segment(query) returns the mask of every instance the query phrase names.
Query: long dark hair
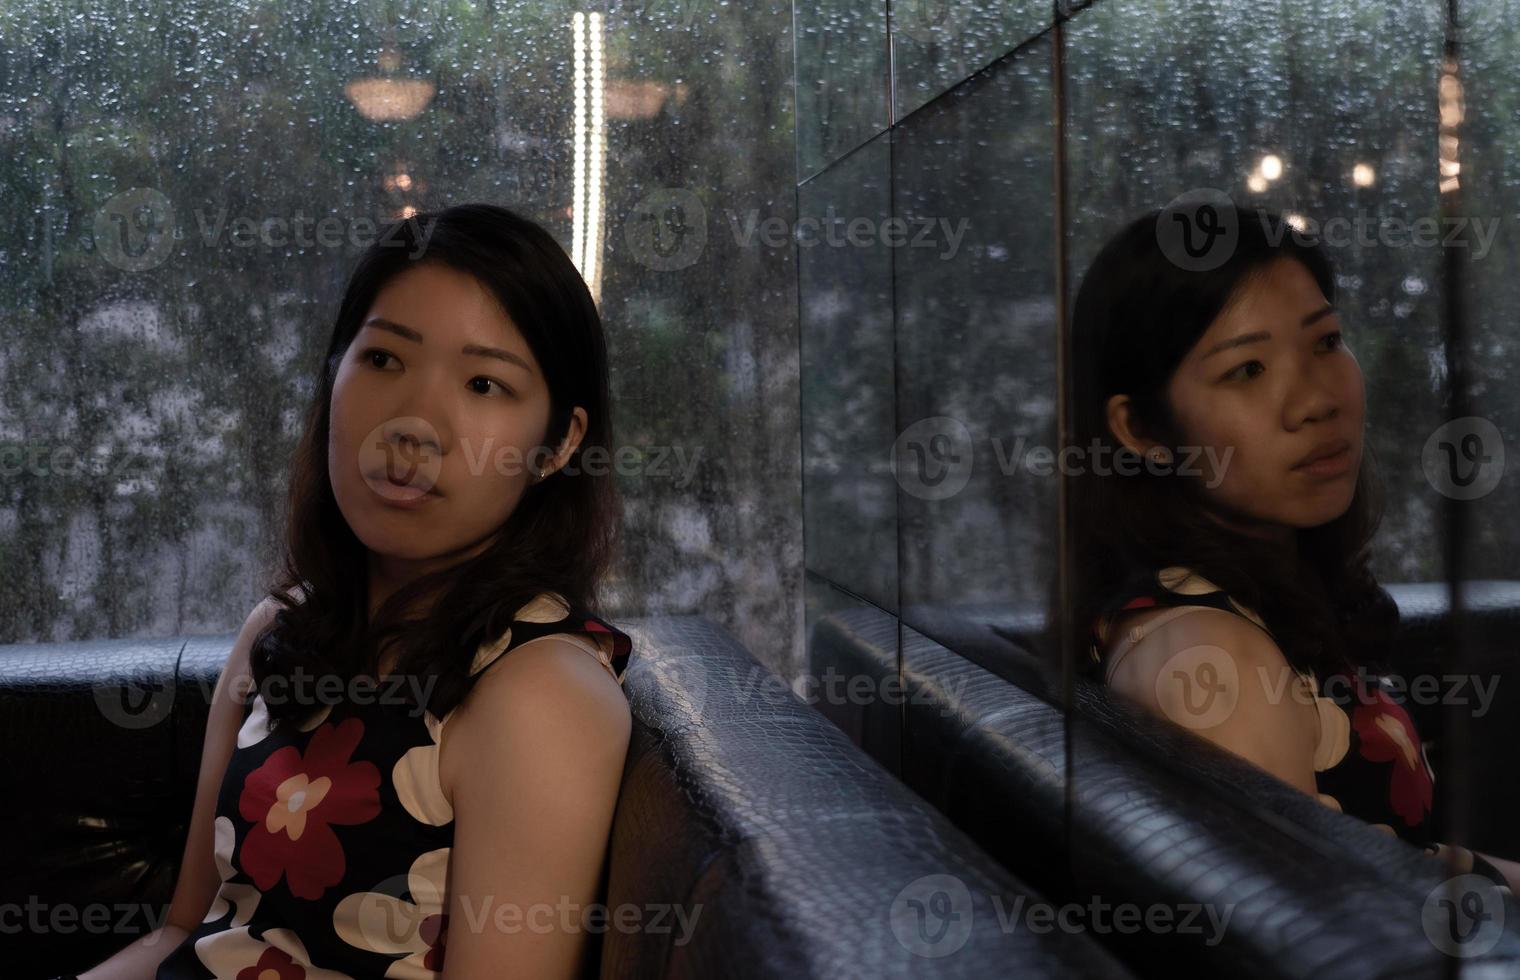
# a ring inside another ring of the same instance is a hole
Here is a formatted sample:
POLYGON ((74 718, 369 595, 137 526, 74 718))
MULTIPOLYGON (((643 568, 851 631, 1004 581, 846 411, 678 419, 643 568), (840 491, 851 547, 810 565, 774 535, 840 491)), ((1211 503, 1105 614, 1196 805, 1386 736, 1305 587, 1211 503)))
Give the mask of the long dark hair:
POLYGON ((1352 502, 1343 515, 1321 526, 1297 530, 1297 555, 1263 539, 1232 531, 1209 517, 1201 506, 1201 489, 1193 479, 1147 472, 1140 459, 1115 438, 1107 424, 1107 402, 1113 394, 1128 394, 1137 430, 1169 447, 1184 442, 1164 393, 1181 360, 1246 283, 1282 256, 1304 264, 1329 302, 1336 300, 1333 263, 1319 242, 1295 236, 1276 212, 1237 208, 1221 225, 1238 230, 1228 259, 1209 270, 1195 271, 1169 257, 1157 230, 1169 208, 1142 214, 1106 243, 1087 271, 1074 304, 1071 334, 1071 436, 1078 447, 1099 446, 1126 459, 1125 474, 1091 465, 1070 479, 1074 630, 1079 665, 1096 674, 1088 649, 1094 618, 1115 614, 1129 590, 1153 585, 1156 570, 1175 565, 1190 567, 1262 616, 1291 666, 1323 676, 1341 666, 1380 668, 1398 620, 1397 607, 1369 570, 1370 546, 1382 516, 1382 496, 1370 445, 1365 448, 1352 502))
MULTIPOLYGON (((291 678, 295 672, 348 679, 373 672, 383 650, 397 646, 397 673, 432 679, 424 705, 439 718, 463 700, 472 656, 481 643, 502 634, 515 612, 544 590, 556 593, 570 605, 598 615, 597 587, 617 549, 621 510, 614 480, 605 467, 584 467, 580 457, 595 447, 611 458, 613 440, 606 341, 594 300, 566 252, 543 227, 505 208, 476 203, 423 212, 389 226, 359 259, 343 295, 291 467, 282 568, 268 590, 280 609, 250 650, 251 671, 260 691, 269 677, 291 678), (552 453, 566 435, 575 405, 588 415, 583 440, 564 468, 529 488, 481 554, 416 579, 390 596, 369 622, 366 550, 338 509, 328 470, 330 403, 338 369, 377 293, 392 277, 421 263, 440 263, 473 276, 495 296, 523 336, 546 377, 552 408, 544 446, 552 453), (407 615, 416 608, 429 610, 421 618, 407 615)), ((283 698, 267 704, 273 726, 302 715, 311 707, 283 698)))

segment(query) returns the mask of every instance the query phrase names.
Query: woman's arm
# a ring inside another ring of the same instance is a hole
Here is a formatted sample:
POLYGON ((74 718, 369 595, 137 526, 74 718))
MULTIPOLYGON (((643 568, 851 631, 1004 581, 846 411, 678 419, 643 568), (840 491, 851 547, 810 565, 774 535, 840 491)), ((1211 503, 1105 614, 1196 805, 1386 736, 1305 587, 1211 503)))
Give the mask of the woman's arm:
POLYGON ((1504 876, 1511 891, 1520 896, 1520 862, 1496 857, 1482 852, 1475 851, 1474 854, 1488 862, 1504 876))
POLYGON ((624 693, 602 663, 575 644, 547 636, 517 648, 488 667, 450 721, 445 736, 461 763, 452 788, 456 831, 449 868, 449 916, 443 980, 480 977, 568 978, 578 976, 588 937, 582 915, 596 902, 631 730, 631 715, 624 693))
POLYGON ((140 938, 81 976, 79 980, 152 980, 159 963, 185 939, 207 913, 221 883, 214 856, 214 827, 216 799, 242 722, 242 685, 252 682, 249 663, 251 645, 273 619, 278 607, 271 598, 264 598, 246 618, 213 691, 191 820, 177 881, 165 925, 140 938))
POLYGON ((94 968, 79 975, 79 980, 152 980, 161 961, 188 936, 188 931, 178 926, 167 924, 141 937, 94 968))
MULTIPOLYGON (((1319 722, 1311 695, 1270 637, 1244 618, 1218 609, 1197 606, 1190 614, 1168 619, 1134 645, 1116 665, 1108 684, 1116 693, 1226 749, 1311 796, 1318 796, 1313 761, 1319 722)), ((1149 610, 1126 619, 1126 628, 1145 625, 1166 610, 1149 610)))

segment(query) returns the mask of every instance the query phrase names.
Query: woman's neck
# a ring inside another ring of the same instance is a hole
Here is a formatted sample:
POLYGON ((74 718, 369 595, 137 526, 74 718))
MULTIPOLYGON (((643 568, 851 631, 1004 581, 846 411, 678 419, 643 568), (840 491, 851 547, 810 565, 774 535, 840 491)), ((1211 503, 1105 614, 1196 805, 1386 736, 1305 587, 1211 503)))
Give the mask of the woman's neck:
POLYGON ((1289 555, 1298 556, 1298 531, 1293 527, 1273 522, 1258 521, 1222 514, 1211 508, 1206 508, 1204 512, 1211 520, 1232 532, 1268 542, 1282 549, 1289 555))

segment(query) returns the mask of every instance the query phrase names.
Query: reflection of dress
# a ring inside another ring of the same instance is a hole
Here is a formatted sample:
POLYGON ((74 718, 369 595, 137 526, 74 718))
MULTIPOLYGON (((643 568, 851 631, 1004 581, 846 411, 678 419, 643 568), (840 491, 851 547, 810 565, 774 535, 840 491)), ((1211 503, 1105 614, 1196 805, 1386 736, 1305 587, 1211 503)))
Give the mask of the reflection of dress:
MULTIPOLYGON (((251 698, 218 795, 215 822, 215 860, 223 882, 204 921, 158 966, 158 979, 268 977, 290 980, 348 980, 359 977, 438 978, 443 966, 448 915, 447 875, 454 815, 439 781, 439 744, 453 710, 440 721, 416 704, 416 686, 382 681, 351 699, 325 705, 292 731, 267 733, 268 711, 260 695, 251 698)), ((542 593, 520 610, 500 638, 479 648, 469 671, 472 680, 500 655, 528 641, 550 635, 573 642, 598 658, 621 684, 632 651, 630 637, 598 618, 570 608, 552 593, 542 593)))
MULTIPOLYGON (((1481 872, 1503 887, 1506 879, 1488 862, 1464 848, 1453 848, 1431 841, 1429 824, 1434 776, 1412 718, 1384 691, 1384 679, 1367 671, 1360 674, 1349 665, 1328 675, 1323 685, 1314 671, 1296 671, 1315 702, 1319 724, 1314 760, 1317 797, 1324 804, 1360 818, 1380 830, 1403 838, 1445 859, 1454 856, 1459 869, 1481 872)), ((1162 621, 1198 607, 1217 608, 1246 618, 1270 636, 1271 632, 1258 614, 1234 600, 1217 585, 1185 567, 1175 566, 1158 570, 1153 587, 1139 591, 1121 606, 1121 612, 1157 607, 1177 607, 1177 612, 1159 616, 1143 626, 1133 626, 1120 637, 1110 636, 1111 622, 1100 619, 1093 627, 1093 644, 1108 677, 1115 661, 1162 621)))

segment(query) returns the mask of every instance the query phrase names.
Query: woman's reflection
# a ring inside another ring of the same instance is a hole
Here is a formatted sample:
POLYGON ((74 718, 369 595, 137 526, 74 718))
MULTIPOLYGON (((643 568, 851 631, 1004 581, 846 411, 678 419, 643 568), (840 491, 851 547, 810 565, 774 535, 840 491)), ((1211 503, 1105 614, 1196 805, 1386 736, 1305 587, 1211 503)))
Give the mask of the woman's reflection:
POLYGON ((1075 605, 1086 669, 1127 698, 1244 758, 1318 800, 1513 888, 1520 879, 1520 864, 1431 841, 1433 777, 1413 721, 1376 683, 1390 668, 1380 660, 1398 624, 1397 608, 1369 570, 1369 547, 1380 520, 1377 482, 1364 439, 1365 383, 1353 349, 1354 333, 1335 308, 1335 277, 1330 258, 1321 244, 1293 236, 1274 212, 1231 211, 1212 256, 1184 249, 1177 212, 1165 209, 1136 219, 1104 247, 1087 272, 1075 304, 1072 329, 1073 436, 1093 460, 1072 482, 1077 554, 1075 605))

